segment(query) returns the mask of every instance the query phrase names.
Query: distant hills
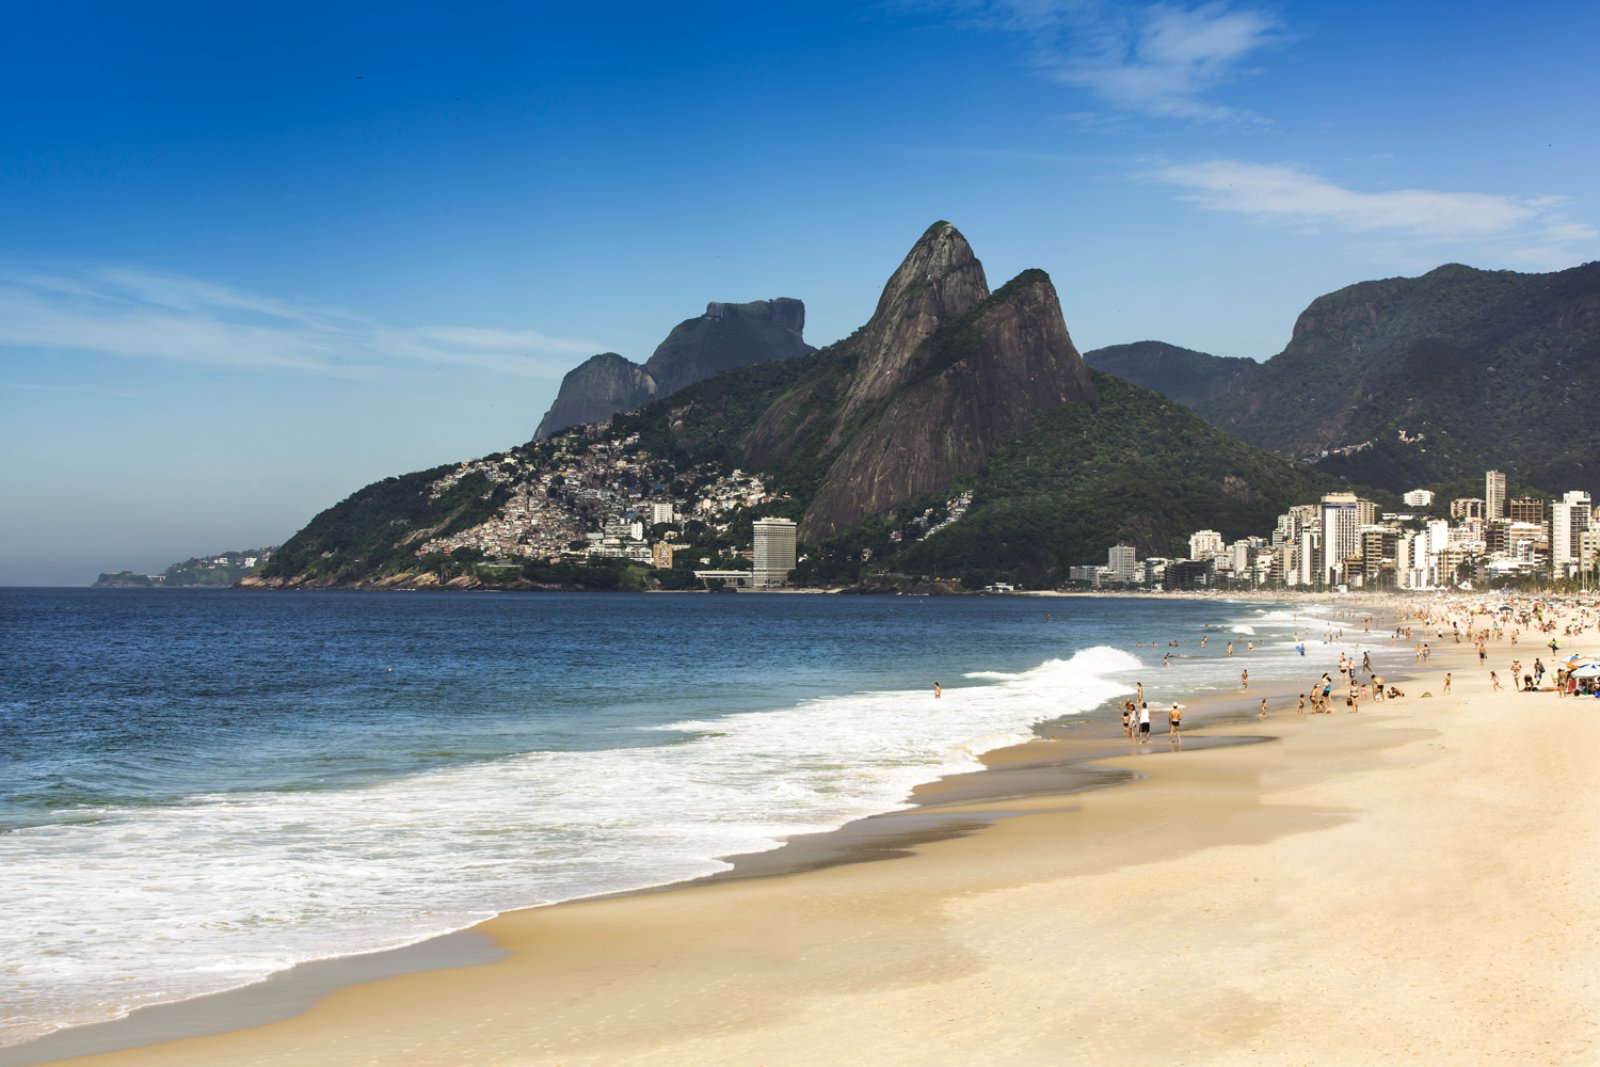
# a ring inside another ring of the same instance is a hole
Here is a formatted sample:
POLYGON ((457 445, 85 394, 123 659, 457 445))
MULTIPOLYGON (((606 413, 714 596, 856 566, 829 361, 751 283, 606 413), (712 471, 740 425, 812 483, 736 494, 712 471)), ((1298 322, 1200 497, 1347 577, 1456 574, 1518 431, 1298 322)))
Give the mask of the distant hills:
POLYGON ((803 341, 805 311, 803 302, 788 297, 739 304, 711 302, 703 315, 679 323, 642 366, 616 353, 596 354, 564 377, 556 399, 535 430, 535 439, 542 439, 569 427, 600 422, 719 373, 758 362, 800 355, 814 350, 803 341))
POLYGON ((101 574, 91 588, 196 588, 201 587, 226 588, 235 585, 271 558, 278 546, 269 546, 264 548, 225 552, 210 556, 196 557, 171 565, 158 576, 128 571, 101 574))
POLYGON ((1600 369, 1600 262, 1549 274, 1484 271, 1452 263, 1421 276, 1359 283, 1318 298, 1300 315, 1286 349, 1261 365, 1249 365, 1162 346, 1121 346, 1088 355, 1092 363, 1186 404, 1216 426, 1245 440, 1350 479, 1396 491, 1504 470, 1515 480, 1555 491, 1591 482, 1600 467, 1600 428, 1590 413, 1589 376, 1600 369))
POLYGON ((1160 393, 1181 404, 1196 409, 1225 395, 1259 369, 1260 364, 1248 358, 1216 356, 1158 341, 1141 341, 1102 348, 1083 353, 1086 363, 1109 374, 1160 393))

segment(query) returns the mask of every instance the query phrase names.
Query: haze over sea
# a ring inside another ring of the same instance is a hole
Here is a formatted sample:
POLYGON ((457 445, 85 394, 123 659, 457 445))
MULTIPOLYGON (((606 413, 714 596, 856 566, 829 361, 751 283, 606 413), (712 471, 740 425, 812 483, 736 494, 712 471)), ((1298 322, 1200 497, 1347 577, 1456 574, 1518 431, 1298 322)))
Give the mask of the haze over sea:
POLYGON ((1192 600, 992 597, 503 595, 0 589, 0 1045, 160 1003, 249 984, 297 962, 396 947, 469 925, 500 911, 681 880, 725 868, 718 857, 772 848, 784 837, 902 806, 913 785, 975 766, 980 753, 1030 736, 1039 723, 1091 712, 1143 681, 1155 703, 1235 687, 1242 665, 1261 681, 1316 673, 1292 648, 1294 633, 1320 641, 1326 625, 1294 608, 1192 600), (1182 640, 1170 669, 1159 663, 1170 639, 1182 640), (1237 639, 1239 656, 1222 656, 1227 636, 1237 639), (1222 637, 1197 648, 1203 629, 1222 637))

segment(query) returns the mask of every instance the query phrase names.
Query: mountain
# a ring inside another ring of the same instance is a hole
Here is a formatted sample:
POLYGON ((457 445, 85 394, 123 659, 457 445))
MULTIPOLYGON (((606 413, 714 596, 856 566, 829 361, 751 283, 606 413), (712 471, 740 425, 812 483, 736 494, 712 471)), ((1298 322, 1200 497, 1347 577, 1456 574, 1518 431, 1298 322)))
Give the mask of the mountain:
POLYGON ((603 353, 591 357, 564 376, 557 398, 538 425, 535 436, 543 438, 568 427, 604 421, 617 412, 627 410, 649 401, 656 393, 656 384, 644 368, 616 353, 603 353))
POLYGON ((1088 365, 1144 388, 1158 392, 1183 405, 1196 408, 1230 391, 1259 368, 1257 361, 1236 357, 1221 357, 1156 341, 1142 341, 1096 349, 1082 354, 1088 365))
POLYGON ((1549 274, 1485 271, 1451 263, 1419 277, 1362 282, 1318 298, 1300 315, 1285 349, 1265 363, 1231 377, 1226 365, 1207 359, 1092 354, 1092 361, 1190 406, 1214 425, 1254 444, 1275 450, 1352 480, 1396 491, 1504 470, 1515 480, 1556 490, 1591 479, 1600 466, 1600 427, 1589 415, 1588 377, 1600 368, 1600 262, 1549 274))
POLYGON ((803 574, 819 582, 858 581, 867 560, 876 568, 913 568, 947 578, 982 573, 1053 585, 1071 564, 1102 561, 1108 545, 1124 539, 1148 552, 1182 554, 1182 539, 1197 528, 1215 528, 1229 539, 1270 530, 1276 514, 1336 486, 1335 480, 1230 438, 1179 404, 1086 366, 1068 334, 1054 286, 1045 272, 1028 269, 991 293, 981 263, 955 226, 939 221, 924 233, 890 277, 868 322, 847 338, 811 354, 758 362, 719 373, 611 419, 608 425, 573 428, 496 455, 375 483, 312 519, 248 585, 585 585, 617 588, 641 581, 644 553, 628 557, 623 540, 630 521, 656 524, 654 504, 671 504, 678 559, 655 579, 684 587, 701 559, 735 567, 755 515, 796 517, 808 557, 803 574), (581 561, 605 541, 621 555, 585 568, 581 561))
POLYGON ((1230 538, 1270 530, 1277 513, 1342 485, 1230 437, 1156 393, 1089 370, 1073 345, 1048 275, 1030 269, 989 295, 980 264, 959 232, 943 221, 926 232, 888 282, 872 319, 850 337, 803 360, 716 377, 617 420, 614 431, 638 434, 641 448, 685 462, 698 457, 765 472, 803 506, 800 535, 824 559, 834 538, 836 557, 901 555, 904 565, 946 575, 975 568, 1022 573, 1038 583, 1061 579, 1068 564, 1102 559, 1106 546, 1124 539, 1148 552, 1184 554, 1178 540, 1198 528, 1217 528, 1230 538), (962 520, 923 541, 913 541, 916 511, 944 513, 945 497, 964 491, 975 497, 962 520))
POLYGON ((1188 535, 1199 529, 1216 529, 1228 540, 1271 533, 1277 517, 1293 504, 1315 502, 1324 492, 1349 488, 1338 480, 1230 437, 1179 404, 1101 371, 1090 370, 1095 400, 1061 405, 1042 412, 1033 428, 998 447, 978 474, 964 483, 974 501, 962 519, 933 536, 911 542, 897 563, 905 571, 935 575, 977 572, 979 584, 996 579, 1019 581, 1035 587, 1060 583, 1070 565, 1104 561, 1108 545, 1132 544, 1142 556, 1188 557, 1188 535))
MULTIPOLYGON (((983 269, 965 238, 948 222, 938 222, 924 233, 885 285, 871 320, 854 334, 795 368, 801 376, 753 418, 733 459, 741 466, 778 472, 780 482, 807 503, 799 528, 803 540, 823 540, 863 520, 940 490, 978 469, 996 444, 1030 428, 1039 409, 1092 399, 1094 388, 1065 328, 1054 289, 1044 272, 1030 270, 990 295, 983 269)), ((655 445, 674 451, 691 450, 707 433, 700 420, 725 421, 727 383, 697 390, 687 401, 653 405, 655 415, 634 422, 655 445)))
POLYGON ((629 410, 658 397, 664 397, 712 375, 752 363, 791 357, 813 351, 803 340, 804 302, 788 298, 739 304, 711 302, 703 315, 677 324, 642 367, 614 352, 595 355, 565 376, 556 399, 534 433, 539 440, 568 427, 604 421, 617 412, 629 410))
POLYGON ((212 556, 196 557, 169 566, 162 574, 153 576, 129 571, 101 574, 91 588, 195 588, 199 587, 224 588, 231 586, 253 573, 257 567, 266 564, 277 550, 276 545, 263 548, 223 552, 212 556))

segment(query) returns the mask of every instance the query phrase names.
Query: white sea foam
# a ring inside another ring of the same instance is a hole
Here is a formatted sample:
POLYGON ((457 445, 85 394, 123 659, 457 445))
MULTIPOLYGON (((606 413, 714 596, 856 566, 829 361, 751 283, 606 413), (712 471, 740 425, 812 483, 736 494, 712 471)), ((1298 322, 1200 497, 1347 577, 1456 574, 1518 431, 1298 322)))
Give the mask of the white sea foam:
POLYGON ((202 796, 171 806, 96 812, 101 821, 41 826, 0 835, 0 1005, 0 1044, 14 1043, 64 1025, 107 1020, 136 1007, 245 985, 300 961, 395 947, 470 924, 499 911, 686 879, 722 869, 719 856, 770 849, 784 838, 903 805, 911 787, 943 774, 976 768, 980 753, 1027 738, 1038 721, 1085 712, 1133 687, 1121 678, 1141 663, 1126 652, 1100 646, 1014 674, 982 672, 981 684, 949 686, 938 701, 927 690, 865 693, 663 727, 641 747, 534 753, 418 775, 363 789, 202 796))

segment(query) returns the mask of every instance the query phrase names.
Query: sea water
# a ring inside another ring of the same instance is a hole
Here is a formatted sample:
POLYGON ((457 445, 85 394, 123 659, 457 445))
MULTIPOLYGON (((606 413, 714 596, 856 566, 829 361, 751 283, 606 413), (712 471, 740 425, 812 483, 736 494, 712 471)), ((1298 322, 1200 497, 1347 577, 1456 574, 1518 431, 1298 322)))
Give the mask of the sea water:
POLYGON ((1031 737, 1038 724, 1100 710, 1144 681, 1152 703, 1237 687, 1242 666, 1260 680, 1321 673, 1293 649, 1296 635, 1320 644, 1329 622, 1292 606, 1162 599, 751 595, 502 594, 0 589, 0 1027, 0 1045, 256 981, 299 962, 397 947, 466 926, 505 910, 669 883, 725 869, 721 857, 774 848, 786 837, 904 806, 912 786, 976 766, 982 752, 1031 737))

